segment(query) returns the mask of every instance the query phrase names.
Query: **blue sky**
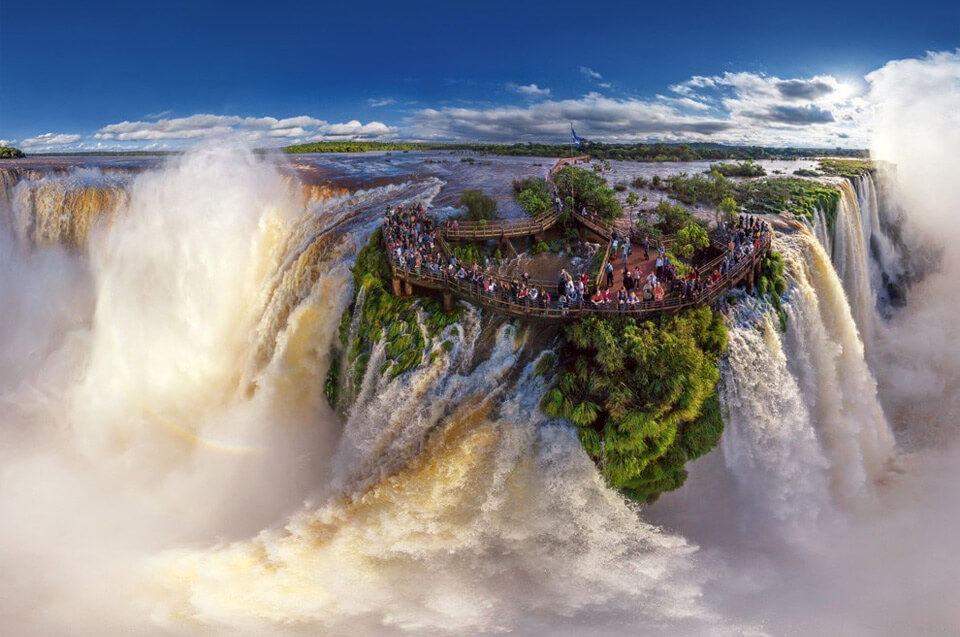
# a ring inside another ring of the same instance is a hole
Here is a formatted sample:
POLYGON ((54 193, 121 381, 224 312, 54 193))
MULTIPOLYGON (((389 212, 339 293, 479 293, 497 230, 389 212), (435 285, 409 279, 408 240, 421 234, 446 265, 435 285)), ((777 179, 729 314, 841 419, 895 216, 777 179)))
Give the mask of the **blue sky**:
POLYGON ((206 137, 241 136, 258 146, 276 146, 316 139, 416 139, 502 141, 566 141, 571 121, 583 137, 612 141, 680 140, 743 143, 856 146, 865 144, 865 75, 891 60, 924 56, 929 51, 955 51, 960 44, 960 2, 709 3, 679 2, 661 5, 619 2, 330 2, 217 3, 166 1, 162 3, 32 2, 0 0, 0 138, 31 151, 107 148, 178 148, 206 137))

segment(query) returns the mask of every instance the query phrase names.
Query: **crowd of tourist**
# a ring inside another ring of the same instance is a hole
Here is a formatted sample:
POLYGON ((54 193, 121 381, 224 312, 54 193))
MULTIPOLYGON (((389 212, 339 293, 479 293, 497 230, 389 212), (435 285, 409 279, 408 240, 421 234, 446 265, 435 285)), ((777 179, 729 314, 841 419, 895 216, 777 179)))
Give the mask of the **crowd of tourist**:
MULTIPOLYGON (((750 215, 741 215, 731 229, 728 250, 711 271, 702 273, 699 267, 688 267, 682 276, 677 264, 673 262, 662 243, 658 247, 652 270, 644 274, 639 264, 630 269, 629 260, 633 249, 632 238, 613 234, 610 259, 606 264, 598 286, 592 291, 588 275, 584 272, 573 274, 564 269, 559 272, 554 297, 548 286, 532 283, 527 272, 510 281, 492 273, 488 259, 484 265, 462 263, 453 255, 445 256, 438 247, 436 223, 420 203, 389 208, 384 215, 384 240, 391 260, 400 268, 421 276, 427 275, 456 280, 460 286, 492 300, 521 306, 528 311, 535 308, 554 308, 563 311, 587 307, 625 312, 673 297, 684 300, 693 299, 720 284, 726 274, 763 245, 770 228, 768 224, 750 215), (622 268, 619 287, 615 285, 616 261, 620 261, 622 268)), ((644 252, 644 264, 649 260, 651 245, 647 236, 640 243, 644 252)))

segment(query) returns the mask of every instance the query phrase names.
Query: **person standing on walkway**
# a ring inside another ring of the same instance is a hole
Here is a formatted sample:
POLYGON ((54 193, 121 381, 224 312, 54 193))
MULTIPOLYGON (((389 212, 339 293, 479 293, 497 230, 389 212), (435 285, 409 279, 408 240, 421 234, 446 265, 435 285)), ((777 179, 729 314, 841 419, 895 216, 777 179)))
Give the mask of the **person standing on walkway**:
POLYGON ((611 288, 614 282, 614 268, 612 264, 608 261, 605 267, 606 281, 606 287, 611 288))

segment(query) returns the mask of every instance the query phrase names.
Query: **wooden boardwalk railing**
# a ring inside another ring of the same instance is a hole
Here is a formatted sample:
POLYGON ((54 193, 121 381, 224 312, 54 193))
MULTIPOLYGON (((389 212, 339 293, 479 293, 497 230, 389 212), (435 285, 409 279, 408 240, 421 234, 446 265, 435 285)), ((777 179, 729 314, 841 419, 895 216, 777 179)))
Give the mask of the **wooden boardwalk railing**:
POLYGON ((448 222, 438 228, 438 235, 450 240, 474 240, 508 238, 534 235, 545 231, 555 225, 561 216, 561 212, 552 212, 538 217, 487 222, 460 221, 448 222))
MULTIPOLYGON (((686 308, 712 304, 725 292, 738 283, 753 270, 769 250, 772 238, 772 230, 768 229, 759 248, 730 268, 715 285, 702 289, 698 293, 684 297, 677 294, 670 294, 661 301, 642 301, 633 305, 626 305, 622 310, 616 301, 609 305, 595 306, 587 299, 581 304, 561 306, 555 298, 545 307, 540 299, 530 304, 513 302, 509 288, 510 280, 492 276, 497 283, 497 292, 493 295, 485 293, 479 284, 444 273, 433 273, 424 268, 418 273, 410 268, 402 268, 391 258, 391 266, 394 278, 422 288, 445 291, 460 299, 499 313, 530 320, 568 321, 591 315, 610 317, 620 315, 647 317, 665 313, 674 313, 686 308)), ((722 255, 699 267, 701 271, 709 275, 728 256, 725 251, 722 255)))

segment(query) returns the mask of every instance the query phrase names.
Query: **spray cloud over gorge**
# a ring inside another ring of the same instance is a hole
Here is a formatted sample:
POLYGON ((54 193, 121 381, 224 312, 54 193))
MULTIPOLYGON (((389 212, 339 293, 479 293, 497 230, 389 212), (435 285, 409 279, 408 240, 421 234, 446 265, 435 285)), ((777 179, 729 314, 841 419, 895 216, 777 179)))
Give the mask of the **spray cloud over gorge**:
POLYGON ((341 317, 352 297, 349 265, 389 204, 440 199, 440 179, 415 175, 311 197, 283 162, 234 147, 201 147, 138 173, 116 177, 70 174, 36 175, 4 184, 0 238, 0 363, 0 562, 8 576, 0 587, 0 613, 23 634, 171 631, 175 634, 457 634, 514 630, 521 634, 621 634, 640 626, 649 634, 906 634, 920 626, 941 635, 960 624, 957 573, 950 560, 960 536, 960 452, 956 438, 960 369, 954 288, 960 279, 955 212, 960 61, 957 54, 934 54, 922 60, 894 62, 871 75, 876 155, 895 164, 896 172, 846 184, 833 236, 824 223, 776 237, 786 262, 785 333, 769 305, 745 299, 727 318, 731 342, 721 381, 728 422, 720 447, 693 465, 687 486, 640 510, 606 486, 567 422, 546 417, 538 407, 550 379, 537 374, 532 331, 519 325, 487 326, 474 308, 435 341, 424 364, 395 379, 381 372, 383 344, 376 348, 345 414, 335 415, 322 394, 341 317), (884 283, 911 270, 917 275, 904 307, 890 309, 884 283), (889 229, 897 218, 904 254, 889 229))

